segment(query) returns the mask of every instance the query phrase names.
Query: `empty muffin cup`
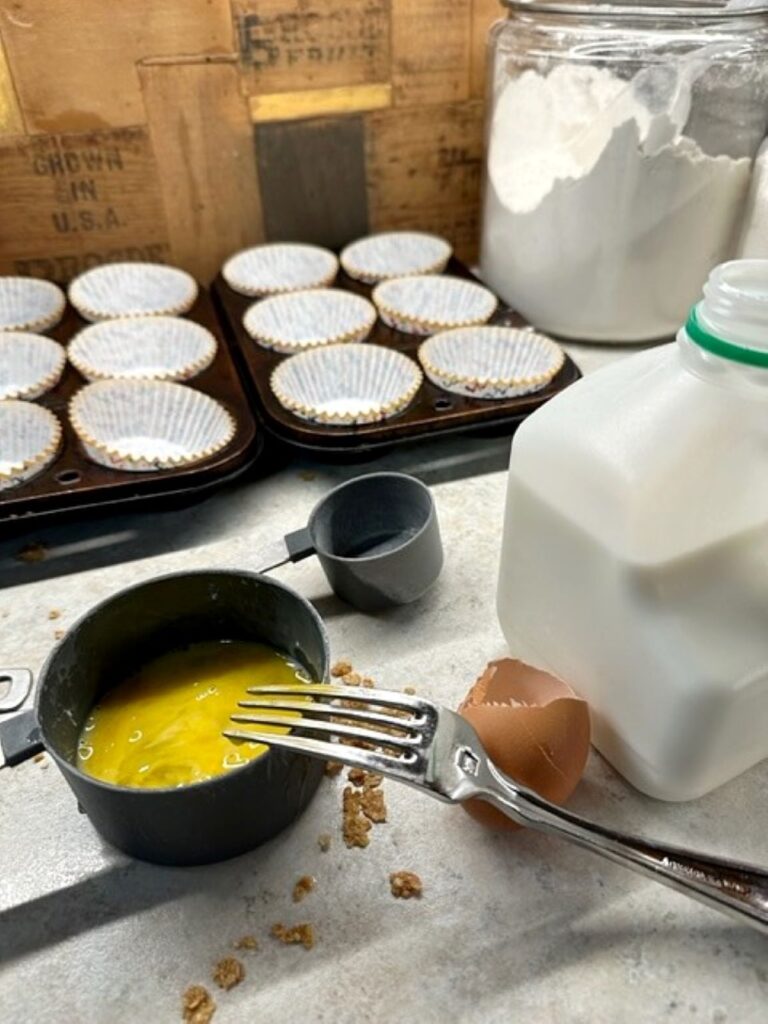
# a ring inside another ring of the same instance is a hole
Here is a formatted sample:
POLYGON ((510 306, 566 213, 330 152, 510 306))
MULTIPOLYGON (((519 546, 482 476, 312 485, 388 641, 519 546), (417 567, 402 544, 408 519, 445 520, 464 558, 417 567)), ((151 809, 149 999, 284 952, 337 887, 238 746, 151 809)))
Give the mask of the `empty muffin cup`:
POLYGON ((56 457, 60 448, 62 433, 61 425, 57 417, 47 409, 29 402, 14 400, 0 401, 0 490, 12 488, 26 482, 44 470, 56 457))
POLYGON ((293 291, 327 286, 333 282, 338 270, 338 260, 331 251, 314 245, 298 243, 270 243, 252 247, 239 252, 226 261, 222 269, 222 276, 232 289, 244 295, 259 297, 293 291))
POLYGON ((396 277, 439 273, 443 271, 452 253, 452 248, 448 242, 436 235, 413 231, 392 231, 371 235, 353 242, 342 251, 340 259, 345 272, 352 278, 370 284, 396 277))
POLYGON ((562 368, 565 357, 562 348, 549 338, 532 330, 500 326, 478 326, 450 330, 436 334, 420 345, 418 357, 427 377, 440 388, 469 397, 493 400, 510 398, 534 392, 546 386, 562 368))
POLYGON ((496 310, 497 300, 493 293, 479 284, 460 278, 441 275, 424 275, 398 278, 382 282, 374 289, 372 297, 384 322, 396 329, 410 334, 427 335, 449 328, 485 323, 496 310))
POLYGON ((243 316, 243 325, 251 337, 262 346, 287 355, 308 349, 336 343, 361 342, 368 336, 376 320, 376 310, 368 300, 352 293, 333 289, 312 289, 271 297, 254 303, 243 316))
POLYGON ((21 277, 5 276, 0 278, 0 330, 13 331, 45 331, 56 325, 62 317, 66 304, 65 296, 57 286, 47 281, 21 277))
POLYGON ((188 311, 196 300, 198 289, 196 281, 183 270, 161 264, 142 262, 119 262, 100 266, 85 272, 73 280, 68 291, 70 301, 84 318, 90 321, 97 321, 123 317, 154 315, 180 315, 188 311))
POLYGON ((184 385, 160 381, 108 380, 85 385, 73 398, 69 407, 70 421, 90 460, 114 469, 138 472, 188 467, 211 457, 229 444, 235 434, 235 421, 224 407, 209 396, 184 385))
POLYGON ((78 333, 69 345, 67 352, 70 361, 87 380, 122 379, 148 379, 178 381, 188 380, 200 373, 212 363, 217 351, 217 340, 205 327, 190 320, 167 316, 151 316, 110 320, 88 326, 78 333))
POLYGON ((37 334, 22 332, 0 332, 0 400, 13 399, 32 400, 47 392, 59 382, 66 360, 65 349, 55 341, 37 334))
POLYGON ((272 373, 270 386, 277 399, 284 408, 302 419, 333 426, 349 426, 385 420, 403 411, 414 398, 423 380, 421 371, 413 361, 401 353, 376 345, 344 344, 315 349, 292 357, 280 364, 272 373))

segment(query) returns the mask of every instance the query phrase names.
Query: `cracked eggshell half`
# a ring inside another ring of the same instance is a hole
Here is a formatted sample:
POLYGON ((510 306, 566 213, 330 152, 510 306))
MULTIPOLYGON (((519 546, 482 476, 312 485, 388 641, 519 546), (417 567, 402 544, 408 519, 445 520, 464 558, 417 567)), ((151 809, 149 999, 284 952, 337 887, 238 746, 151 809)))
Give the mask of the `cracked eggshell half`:
MULTIPOLYGON (((563 804, 571 795, 583 774, 590 747, 590 721, 588 704, 565 683, 550 674, 508 657, 490 663, 471 689, 459 708, 459 712, 476 730, 487 754, 498 768, 517 782, 556 804, 563 804)), ((485 801, 473 800, 463 804, 467 811, 480 822, 498 829, 515 829, 520 827, 485 801)))

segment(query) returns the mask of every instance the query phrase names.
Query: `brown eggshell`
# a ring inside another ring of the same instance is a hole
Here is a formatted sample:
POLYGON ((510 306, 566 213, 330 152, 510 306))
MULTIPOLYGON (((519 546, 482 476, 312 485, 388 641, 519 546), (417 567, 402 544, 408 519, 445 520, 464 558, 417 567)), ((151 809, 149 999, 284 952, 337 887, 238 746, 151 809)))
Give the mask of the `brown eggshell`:
MULTIPOLYGON (((565 803, 583 774, 590 746, 590 723, 588 705, 566 684, 552 675, 513 659, 501 659, 488 665, 459 708, 459 712, 476 730, 488 755, 497 767, 514 780, 554 803, 565 803)), ((512 829, 520 827, 485 801, 473 800, 463 805, 476 820, 495 828, 512 829)))

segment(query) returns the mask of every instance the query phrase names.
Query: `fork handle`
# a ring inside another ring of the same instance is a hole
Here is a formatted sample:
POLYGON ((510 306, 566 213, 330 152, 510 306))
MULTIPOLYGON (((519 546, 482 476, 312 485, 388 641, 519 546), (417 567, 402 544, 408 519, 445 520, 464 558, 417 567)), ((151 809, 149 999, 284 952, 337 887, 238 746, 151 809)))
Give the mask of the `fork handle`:
POLYGON ((565 838, 610 860, 625 866, 711 906, 768 935, 768 872, 757 867, 665 844, 608 828, 582 818, 547 801, 504 776, 494 765, 490 764, 491 784, 485 787, 482 797, 518 823, 565 838))

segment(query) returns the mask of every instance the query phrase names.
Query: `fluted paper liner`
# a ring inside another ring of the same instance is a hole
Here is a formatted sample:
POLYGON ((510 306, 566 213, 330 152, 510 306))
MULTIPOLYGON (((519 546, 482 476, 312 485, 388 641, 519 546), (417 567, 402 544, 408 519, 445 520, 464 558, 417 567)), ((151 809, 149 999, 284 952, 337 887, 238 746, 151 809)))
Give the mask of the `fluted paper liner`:
POLYGON ((45 331, 56 325, 62 317, 66 303, 64 293, 55 285, 47 281, 21 277, 7 276, 0 276, 0 330, 11 331, 45 331))
POLYGON ((89 458, 99 464, 126 471, 143 471, 187 467, 210 457, 230 443, 235 432, 235 420, 222 405, 207 395, 185 385, 160 381, 108 380, 85 385, 73 398, 69 407, 70 421, 89 458))
POLYGON ((102 265, 85 272, 73 280, 68 291, 70 301, 85 319, 93 322, 115 318, 154 315, 179 315, 188 311, 195 302, 198 290, 197 282, 183 270, 161 264, 142 262, 121 262, 102 265))
POLYGON ((327 425, 346 426, 380 421, 398 414, 412 401, 422 383, 422 375, 417 365, 405 355, 376 345, 360 344, 343 344, 316 349, 293 356, 279 365, 273 372, 270 383, 273 392, 282 406, 300 418, 327 425))
POLYGON ((423 275, 397 278, 379 283, 371 295, 383 321, 397 330, 418 335, 429 335, 448 328, 485 323, 492 315, 498 303, 493 293, 479 284, 459 278, 442 275, 423 275))
POLYGON ((325 345, 363 341, 369 334, 376 320, 376 309, 367 299, 349 292, 333 289, 310 289, 267 298, 253 304, 243 316, 243 325, 250 336, 261 346, 286 354, 290 354, 325 345))
POLYGON ((77 334, 66 350, 70 361, 87 380, 124 379, 183 381, 190 379, 209 366, 215 357, 217 349, 216 339, 205 327, 190 320, 168 316, 148 316, 104 321, 85 328, 77 334))
POLYGON ((440 332, 421 344, 418 353, 419 360, 428 378, 440 388, 466 396, 485 399, 504 399, 534 392, 546 386, 562 368, 565 356, 560 346, 550 339, 529 329, 498 326, 477 326, 440 332))
POLYGON ((58 418, 48 410, 30 402, 15 400, 0 401, 0 490, 8 489, 26 482, 44 470, 57 456, 61 443, 62 429, 58 418))
POLYGON ((223 278, 233 290, 245 295, 258 297, 326 286, 332 283, 338 271, 338 259, 331 251, 314 245, 299 243, 268 243, 243 250, 227 260, 222 269, 223 278))
POLYGON ((384 280, 403 276, 437 274, 444 270, 452 253, 452 248, 447 241, 433 234, 411 231, 394 231, 371 235, 353 242, 342 251, 340 259, 345 272, 353 278, 369 284, 374 284, 384 280))
MULTIPOLYGON (((459 713, 474 726, 491 761, 513 780, 555 803, 564 803, 574 790, 583 773, 590 746, 590 722, 588 705, 568 685, 552 675, 516 660, 507 658, 489 663, 459 708, 459 713)), ((475 800, 464 805, 472 815, 485 824, 500 828, 519 828, 499 811, 483 801, 475 800)))
POLYGON ((37 334, 24 332, 0 332, 0 400, 15 399, 32 400, 47 392, 59 382, 66 360, 65 349, 55 341, 37 334))

